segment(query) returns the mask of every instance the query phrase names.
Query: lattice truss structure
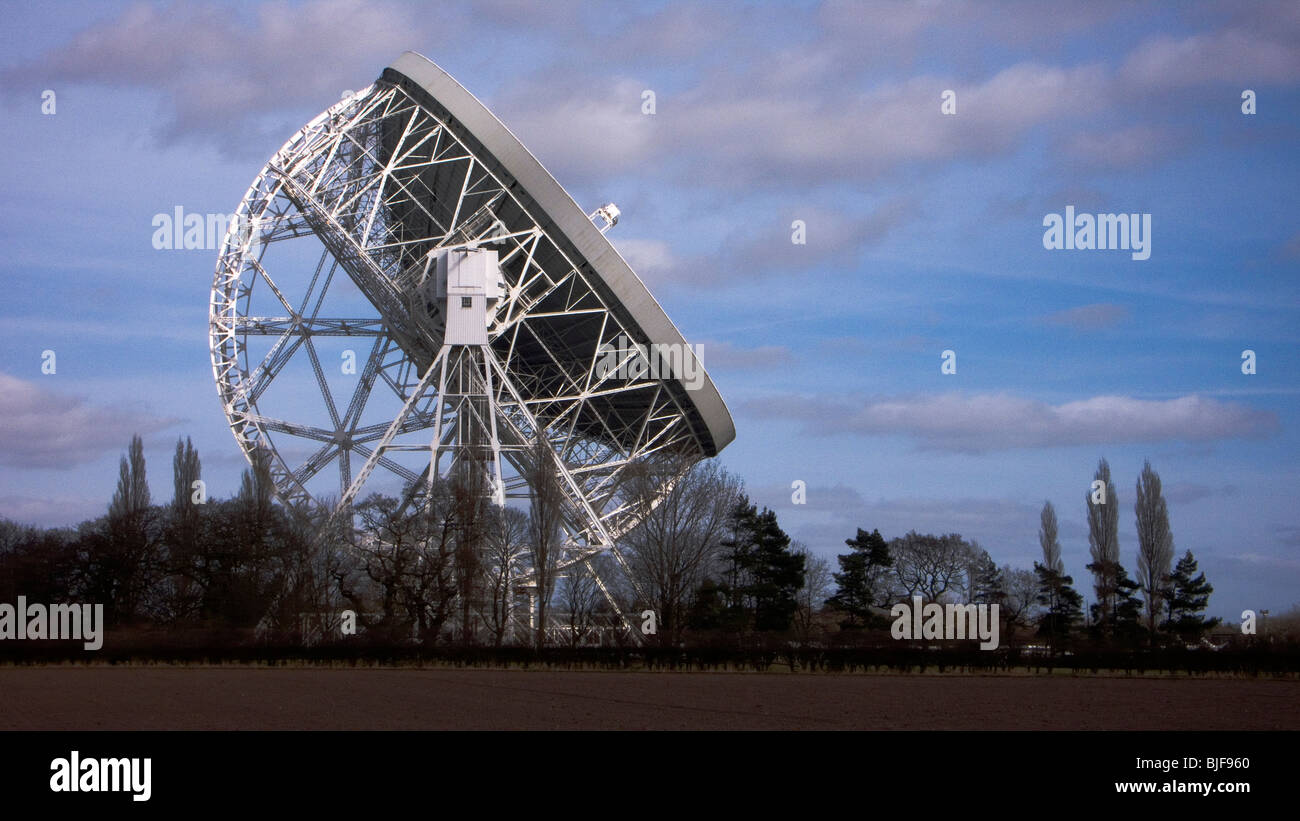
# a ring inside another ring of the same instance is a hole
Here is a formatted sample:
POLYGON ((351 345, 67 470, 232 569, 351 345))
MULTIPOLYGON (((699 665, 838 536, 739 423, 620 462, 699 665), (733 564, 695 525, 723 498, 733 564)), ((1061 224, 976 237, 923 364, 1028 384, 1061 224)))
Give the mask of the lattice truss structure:
MULTIPOLYGON (((446 476, 466 460, 481 466, 497 503, 528 496, 535 442, 544 439, 553 454, 563 494, 564 545, 557 572, 609 549, 622 565, 615 543, 645 509, 619 492, 624 474, 636 462, 658 452, 677 454, 682 468, 715 450, 681 382, 636 368, 605 372, 621 338, 645 345, 650 340, 554 223, 474 137, 432 99, 400 83, 382 79, 319 115, 290 139, 258 175, 238 209, 218 260, 210 305, 210 345, 215 379, 233 433, 251 462, 257 449, 266 450, 277 491, 285 502, 343 508, 374 488, 417 486, 434 472, 446 476), (444 345, 447 305, 429 289, 439 255, 475 247, 495 250, 502 289, 486 312, 486 345, 444 345)), ((534 571, 525 565, 515 582, 517 590, 533 587, 534 571)), ((638 353, 624 344, 627 365, 638 353)))

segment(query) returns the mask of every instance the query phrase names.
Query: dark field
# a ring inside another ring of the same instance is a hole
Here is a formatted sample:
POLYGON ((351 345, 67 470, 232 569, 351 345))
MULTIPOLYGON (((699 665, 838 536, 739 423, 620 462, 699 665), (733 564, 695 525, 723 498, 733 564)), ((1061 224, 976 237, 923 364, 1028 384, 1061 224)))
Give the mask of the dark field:
POLYGON ((1300 729, 1300 681, 1259 679, 1191 679, 1006 675, 998 676, 587 672, 368 668, 136 667, 0 667, 0 729, 741 729, 1060 729, 1219 730, 1300 729))

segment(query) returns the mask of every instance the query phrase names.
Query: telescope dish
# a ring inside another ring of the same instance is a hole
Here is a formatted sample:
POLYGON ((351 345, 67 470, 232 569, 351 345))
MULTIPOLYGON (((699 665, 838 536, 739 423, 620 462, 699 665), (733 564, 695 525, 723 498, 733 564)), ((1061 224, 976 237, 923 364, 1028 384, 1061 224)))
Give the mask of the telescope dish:
MULTIPOLYGON (((474 464, 498 504, 531 495, 528 478, 539 441, 547 444, 563 491, 565 543, 559 569, 615 549, 618 537, 636 525, 645 512, 619 495, 628 468, 657 454, 674 454, 681 471, 724 448, 736 434, 726 404, 676 327, 603 233, 620 215, 611 202, 588 216, 494 114, 440 68, 420 54, 406 52, 369 87, 343 98, 293 135, 257 175, 237 211, 217 260, 210 306, 210 346, 215 382, 233 434, 249 460, 265 455, 278 494, 284 502, 346 510, 361 494, 398 484, 407 489, 474 464), (645 368, 656 350, 677 355, 676 368, 645 368)), ((518 583, 527 588, 531 572, 524 568, 518 583)))

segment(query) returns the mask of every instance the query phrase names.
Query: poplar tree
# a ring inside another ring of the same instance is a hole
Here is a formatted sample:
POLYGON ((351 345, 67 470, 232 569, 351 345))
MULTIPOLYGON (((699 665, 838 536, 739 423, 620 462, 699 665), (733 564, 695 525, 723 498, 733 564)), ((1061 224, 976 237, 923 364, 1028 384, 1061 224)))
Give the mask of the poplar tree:
POLYGON ((1050 501, 1045 501, 1040 517, 1039 541, 1043 556, 1043 565, 1048 569, 1059 573, 1063 572, 1063 564, 1061 558, 1061 548, 1058 537, 1058 524, 1054 507, 1050 501))
POLYGON ((1120 553, 1118 536, 1119 502, 1107 460, 1103 458, 1099 463, 1093 479, 1103 483, 1104 492, 1101 501, 1094 501, 1094 492, 1091 487, 1085 494, 1086 513, 1089 529, 1089 543, 1092 562, 1086 567, 1094 576, 1094 590, 1098 606, 1093 608, 1093 623, 1111 624, 1111 636, 1118 617, 1117 611, 1120 594, 1120 577, 1128 578, 1120 563, 1120 553))
POLYGON ((1164 597, 1163 593, 1174 552, 1173 540, 1170 531, 1166 501, 1163 497, 1160 478, 1147 460, 1138 480, 1135 507, 1139 542, 1137 580, 1146 601, 1147 630, 1154 636, 1164 597))

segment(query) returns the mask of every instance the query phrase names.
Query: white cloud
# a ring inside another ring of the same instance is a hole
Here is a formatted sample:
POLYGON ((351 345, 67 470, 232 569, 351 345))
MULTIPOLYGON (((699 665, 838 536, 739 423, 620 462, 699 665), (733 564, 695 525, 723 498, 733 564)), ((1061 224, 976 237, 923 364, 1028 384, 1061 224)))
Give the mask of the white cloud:
POLYGON ((637 78, 575 76, 572 68, 553 69, 518 78, 494 105, 507 123, 560 179, 586 181, 594 175, 614 176, 642 166, 668 170, 696 184, 732 190, 747 185, 770 187, 821 185, 849 180, 874 180, 898 172, 902 165, 996 155, 1015 149, 1028 130, 1042 123, 1087 115, 1105 106, 1110 94, 1108 73, 1100 64, 1064 68, 1031 62, 1018 63, 980 80, 924 75, 897 80, 851 78, 834 58, 804 61, 801 81, 792 84, 783 72, 769 72, 766 57, 752 70, 698 68, 699 73, 680 89, 658 88, 637 78), (958 93, 958 117, 939 114, 940 92, 949 87, 958 93), (641 93, 648 88, 656 92, 656 114, 641 114, 641 93))
POLYGON ((265 2, 250 17, 233 9, 197 4, 163 6, 135 2, 115 18, 88 26, 65 45, 51 50, 37 60, 2 72, 5 86, 42 82, 143 88, 161 91, 167 99, 170 117, 158 127, 163 136, 220 136, 225 149, 237 148, 256 117, 299 106, 315 109, 337 101, 343 89, 355 89, 373 80, 387 63, 414 44, 427 41, 436 26, 444 37, 451 33, 436 11, 399 3, 356 0, 321 0, 309 3, 265 2))
POLYGON ((613 244, 634 271, 643 279, 656 279, 664 272, 673 270, 678 266, 679 262, 668 243, 661 240, 618 237, 613 244))
MULTIPOLYGON (((1046 33, 1087 30, 1127 11, 1123 3, 1105 2, 1064 10, 1032 3, 824 3, 788 47, 773 55, 769 33, 788 26, 792 10, 757 8, 743 15, 689 5, 670 5, 650 13, 618 13, 594 26, 577 3, 548 4, 545 15, 510 0, 469 8, 453 3, 430 8, 385 1, 325 0, 305 3, 266 2, 251 13, 187 4, 167 8, 138 2, 106 22, 92 24, 65 45, 2 74, 7 87, 24 87, 37 80, 157 89, 169 100, 164 135, 218 137, 227 148, 272 125, 257 119, 335 101, 340 91, 369 81, 402 50, 454 38, 482 39, 503 29, 543 34, 566 59, 553 61, 545 49, 527 72, 512 76, 492 105, 546 164, 569 182, 616 175, 642 165, 669 170, 703 186, 814 185, 878 179, 911 164, 986 157, 1015 150, 1034 126, 1076 120, 1111 108, 1123 93, 1219 83, 1293 82, 1300 77, 1300 54, 1284 4, 1215 32, 1149 38, 1114 64, 1056 65, 1025 59, 987 74, 890 76, 869 68, 878 61, 907 71, 934 30, 1032 46, 1046 33), (672 85, 658 88, 640 77, 591 71, 592 62, 624 66, 647 55, 671 66, 672 85), (950 87, 958 92, 958 117, 938 115, 939 92, 950 87), (650 87, 659 95, 657 115, 641 114, 641 92, 650 87)), ((1142 141, 1139 125, 1129 136, 1085 135, 1069 140, 1068 151, 1099 160, 1138 162, 1164 147, 1142 141)))
POLYGON ((1116 396, 1100 396, 1056 405, 1006 394, 949 394, 868 399, 856 406, 840 400, 812 400, 804 397, 778 396, 747 402, 746 410, 761 417, 803 420, 809 434, 897 435, 913 438, 921 448, 972 453, 1013 449, 1173 441, 1202 442, 1272 435, 1280 426, 1274 413, 1193 395, 1163 401, 1116 396))
MULTIPOLYGON (((898 537, 912 530, 937 534, 955 532, 979 542, 999 564, 1009 563, 1026 568, 1037 558, 1040 505, 1010 498, 936 498, 916 496, 868 499, 853 487, 842 485, 809 485, 806 489, 806 502, 800 505, 791 504, 789 485, 752 488, 749 495, 755 502, 776 509, 786 527, 825 556, 844 552, 844 540, 854 536, 858 527, 868 531, 878 529, 886 539, 898 537)), ((1082 525, 1064 520, 1061 525, 1067 530, 1082 525)))
POLYGON ((0 516, 22 524, 44 527, 62 527, 95 518, 105 512, 108 503, 91 501, 81 497, 59 496, 35 497, 25 496, 0 496, 0 516))
POLYGON ((642 114, 642 94, 648 83, 628 78, 585 78, 576 85, 573 77, 563 72, 543 71, 514 83, 502 99, 493 101, 493 107, 509 127, 549 171, 568 184, 613 176, 636 170, 662 150, 665 136, 660 116, 642 114))
POLYGON ((1116 130, 1075 133, 1067 138, 1064 145, 1065 153, 1085 166, 1103 169, 1133 169, 1150 164, 1180 142, 1168 130, 1145 124, 1141 124, 1116 130))
MULTIPOLYGON (((103 452, 112 449, 125 449, 134 433, 144 434, 167 428, 178 421, 124 408, 90 406, 83 398, 57 393, 35 383, 0 373, 0 417, 6 421, 0 429, 0 465, 21 468, 66 468, 96 460, 103 452)), ((58 375, 46 377, 57 381, 58 375)))
POLYGON ((830 263, 841 268, 849 264, 867 247, 878 244, 920 216, 919 203, 914 197, 904 196, 885 200, 867 214, 848 213, 814 205, 792 204, 779 212, 760 215, 751 212, 744 222, 718 242, 719 252, 686 256, 676 255, 667 243, 655 240, 616 240, 617 246, 637 273, 653 285, 663 282, 698 288, 707 288, 738 281, 751 281, 776 274, 788 275, 810 271, 830 263), (795 244, 792 240, 794 220, 804 222, 804 244, 795 244))
POLYGON ((1258 83, 1293 83, 1300 79, 1300 45, 1292 38, 1272 32, 1249 32, 1239 28, 1214 33, 1198 34, 1180 38, 1162 35, 1147 39, 1131 53, 1120 70, 1118 79, 1121 83, 1137 88, 1159 90, 1206 85, 1226 85, 1248 88, 1258 83))

